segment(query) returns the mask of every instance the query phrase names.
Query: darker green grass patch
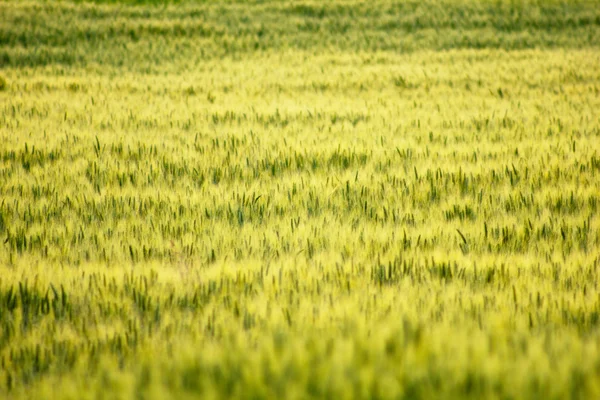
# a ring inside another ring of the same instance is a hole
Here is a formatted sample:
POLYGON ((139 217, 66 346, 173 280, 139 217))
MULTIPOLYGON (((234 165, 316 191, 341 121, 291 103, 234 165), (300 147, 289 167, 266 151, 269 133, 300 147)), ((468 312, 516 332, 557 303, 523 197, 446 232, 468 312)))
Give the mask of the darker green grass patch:
POLYGON ((79 0, 74 3, 58 2, 23 3, 10 1, 0 6, 5 23, 0 28, 0 64, 16 67, 58 64, 64 65, 97 63, 102 65, 123 66, 159 65, 180 60, 193 61, 235 56, 242 57, 256 52, 298 50, 329 52, 333 49, 351 52, 379 51, 406 52, 429 50, 438 51, 456 49, 490 49, 519 50, 537 48, 581 48, 598 46, 600 42, 600 9, 589 2, 544 2, 514 5, 506 3, 454 2, 412 2, 368 4, 357 2, 331 2, 320 4, 300 2, 266 2, 257 7, 260 2, 168 0, 79 0))

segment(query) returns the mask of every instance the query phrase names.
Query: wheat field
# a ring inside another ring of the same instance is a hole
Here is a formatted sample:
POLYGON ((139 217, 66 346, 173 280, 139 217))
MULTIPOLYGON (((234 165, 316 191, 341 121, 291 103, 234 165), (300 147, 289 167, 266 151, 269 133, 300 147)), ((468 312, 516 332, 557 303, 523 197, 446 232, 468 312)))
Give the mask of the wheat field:
POLYGON ((591 2, 445 0, 441 2, 385 1, 279 2, 26 1, 0 0, 0 397, 10 399, 320 398, 343 399, 590 399, 600 397, 600 89, 600 7, 591 2))

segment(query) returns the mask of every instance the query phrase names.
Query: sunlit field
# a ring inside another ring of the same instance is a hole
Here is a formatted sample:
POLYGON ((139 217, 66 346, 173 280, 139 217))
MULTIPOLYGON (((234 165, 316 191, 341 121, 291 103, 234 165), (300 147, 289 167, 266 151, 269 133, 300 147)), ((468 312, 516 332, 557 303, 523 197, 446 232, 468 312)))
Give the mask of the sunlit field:
POLYGON ((0 1, 0 399, 164 399, 168 398, 337 399, 600 399, 600 7, 593 2, 447 0, 426 2, 283 2, 0 1))

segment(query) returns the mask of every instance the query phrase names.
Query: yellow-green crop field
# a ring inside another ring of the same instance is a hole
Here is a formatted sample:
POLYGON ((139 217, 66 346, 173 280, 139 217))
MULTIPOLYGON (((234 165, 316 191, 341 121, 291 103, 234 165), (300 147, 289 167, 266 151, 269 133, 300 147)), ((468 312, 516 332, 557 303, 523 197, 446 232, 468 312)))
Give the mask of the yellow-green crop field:
POLYGON ((330 1, 201 2, 0 0, 0 399, 206 399, 229 398, 268 399, 593 399, 600 398, 600 11, 596 1, 330 1))

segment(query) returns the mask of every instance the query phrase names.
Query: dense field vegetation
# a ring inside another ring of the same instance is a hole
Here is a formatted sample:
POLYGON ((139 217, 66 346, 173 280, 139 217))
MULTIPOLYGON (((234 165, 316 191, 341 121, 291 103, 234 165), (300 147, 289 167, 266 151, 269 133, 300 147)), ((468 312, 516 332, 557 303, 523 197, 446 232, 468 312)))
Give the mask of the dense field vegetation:
POLYGON ((267 2, 245 3, 182 2, 168 5, 150 1, 63 2, 0 0, 0 398, 9 398, 377 398, 598 398, 600 394, 600 287, 600 9, 592 2, 497 2, 458 0, 439 2, 267 2))

